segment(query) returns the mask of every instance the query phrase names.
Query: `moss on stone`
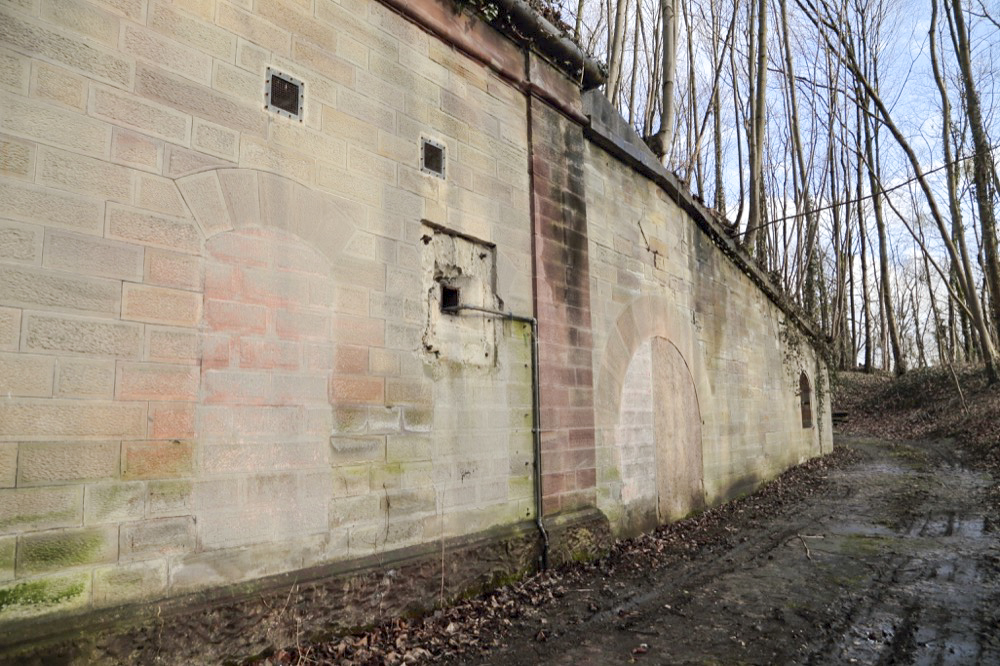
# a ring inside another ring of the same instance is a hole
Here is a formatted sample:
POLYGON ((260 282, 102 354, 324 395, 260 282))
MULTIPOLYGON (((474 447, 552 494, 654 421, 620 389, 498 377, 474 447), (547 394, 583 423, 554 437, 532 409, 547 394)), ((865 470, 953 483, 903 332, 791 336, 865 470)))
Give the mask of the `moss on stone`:
POLYGON ((81 595, 86 590, 86 583, 78 576, 75 580, 69 579, 44 579, 27 581, 5 588, 0 588, 0 616, 11 610, 20 609, 29 610, 35 608, 42 610, 47 607, 55 606, 81 595))
POLYGON ((22 569, 31 573, 60 569, 87 564, 107 559, 107 552, 109 548, 109 538, 105 530, 89 529, 35 537, 24 540, 19 547, 18 562, 19 573, 22 569))

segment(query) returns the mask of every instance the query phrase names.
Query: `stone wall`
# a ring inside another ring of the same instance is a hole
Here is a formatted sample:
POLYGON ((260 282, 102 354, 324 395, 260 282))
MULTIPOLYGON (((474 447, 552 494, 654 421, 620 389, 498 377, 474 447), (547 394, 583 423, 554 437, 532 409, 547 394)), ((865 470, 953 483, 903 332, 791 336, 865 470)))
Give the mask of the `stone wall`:
POLYGON ((761 288, 757 270, 734 254, 733 246, 690 195, 668 195, 676 183, 649 154, 636 151, 641 140, 616 115, 611 123, 604 99, 592 94, 588 99, 592 119, 586 177, 591 277, 598 485, 598 504, 622 533, 631 533, 743 494, 792 465, 832 450, 828 372, 798 319, 779 308, 780 297, 761 288), (807 424, 802 419, 801 375, 808 377, 811 405, 819 405, 818 417, 807 424))
MULTIPOLYGON (((147 617, 123 609, 144 607, 175 616, 195 597, 211 606, 249 594, 290 595, 299 571, 318 579, 362 567, 373 572, 407 561, 428 580, 437 557, 441 585, 451 596, 530 569, 536 555, 531 326, 476 311, 448 312, 446 300, 538 319, 543 514, 557 562, 601 551, 609 525, 624 534, 733 496, 830 445, 825 373, 799 326, 703 225, 703 212, 637 161, 633 137, 590 118, 574 78, 443 0, 403 3, 372 0, 17 0, 0 7, 0 574, 0 645, 33 640, 98 618, 147 617), (302 120, 266 110, 268 67, 305 82, 302 120), (818 427, 802 428, 798 387, 803 371, 814 388, 818 427), (425 141, 444 148, 443 175, 422 169, 425 141), (468 576, 439 559, 448 547, 470 559, 468 576), (508 530, 492 549, 467 545, 496 529, 508 530)), ((374 621, 368 610, 335 622, 374 621)), ((422 595, 416 583, 400 594, 422 595)))
POLYGON ((0 187, 0 343, 0 621, 155 598, 390 550, 532 518, 530 336, 523 326, 468 316, 484 355, 474 363, 428 354, 424 340, 440 287, 423 267, 439 245, 422 242, 429 224, 477 240, 490 255, 483 285, 492 305, 530 313, 532 301, 526 100, 487 67, 460 54, 380 3, 274 0, 254 3, 46 2, 7 3, 0 11, 2 181, 0 187), (264 110, 265 68, 269 65, 306 82, 302 123, 264 110), (446 147, 446 179, 419 171, 419 152, 426 137, 446 147))

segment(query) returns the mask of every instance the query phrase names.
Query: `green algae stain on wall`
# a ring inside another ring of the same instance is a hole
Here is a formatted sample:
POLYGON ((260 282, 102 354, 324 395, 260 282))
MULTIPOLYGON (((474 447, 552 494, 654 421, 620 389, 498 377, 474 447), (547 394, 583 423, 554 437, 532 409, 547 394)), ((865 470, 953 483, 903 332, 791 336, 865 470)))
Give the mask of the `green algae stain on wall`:
POLYGON ((89 601, 90 583, 91 576, 88 571, 74 574, 27 580, 0 588, 0 621, 36 616, 55 610, 67 610, 86 605, 89 601))

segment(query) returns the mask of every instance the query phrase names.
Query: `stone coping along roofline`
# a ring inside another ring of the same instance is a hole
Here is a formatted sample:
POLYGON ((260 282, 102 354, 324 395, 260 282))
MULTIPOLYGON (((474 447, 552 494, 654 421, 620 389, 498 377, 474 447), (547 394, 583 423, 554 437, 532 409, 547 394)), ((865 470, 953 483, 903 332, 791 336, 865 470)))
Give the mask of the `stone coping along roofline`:
POLYGON ((487 17, 483 15, 471 16, 462 9, 466 7, 495 10, 495 15, 488 23, 509 40, 538 54, 586 91, 604 84, 606 77, 605 66, 587 55, 580 46, 567 37, 564 31, 550 22, 524 0, 468 0, 458 3, 447 0, 434 0, 415 2, 411 0, 379 0, 476 59, 484 62, 513 83, 524 83, 524 59, 492 44, 493 40, 483 39, 481 33, 486 27, 487 17))

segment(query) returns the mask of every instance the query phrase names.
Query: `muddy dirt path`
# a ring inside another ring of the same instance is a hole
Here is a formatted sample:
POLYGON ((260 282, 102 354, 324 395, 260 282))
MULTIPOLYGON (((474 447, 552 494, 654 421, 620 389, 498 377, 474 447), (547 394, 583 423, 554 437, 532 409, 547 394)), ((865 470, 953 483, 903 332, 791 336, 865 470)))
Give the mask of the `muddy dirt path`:
POLYGON ((717 527, 728 535, 722 547, 700 547, 696 555, 656 570, 595 573, 571 579, 555 591, 559 598, 515 620, 480 663, 505 665, 654 663, 675 664, 1000 664, 1000 534, 996 516, 989 515, 984 497, 990 477, 963 467, 951 441, 894 443, 855 439, 839 442, 858 451, 857 461, 825 472, 822 492, 786 503, 764 520, 732 520, 717 527))

